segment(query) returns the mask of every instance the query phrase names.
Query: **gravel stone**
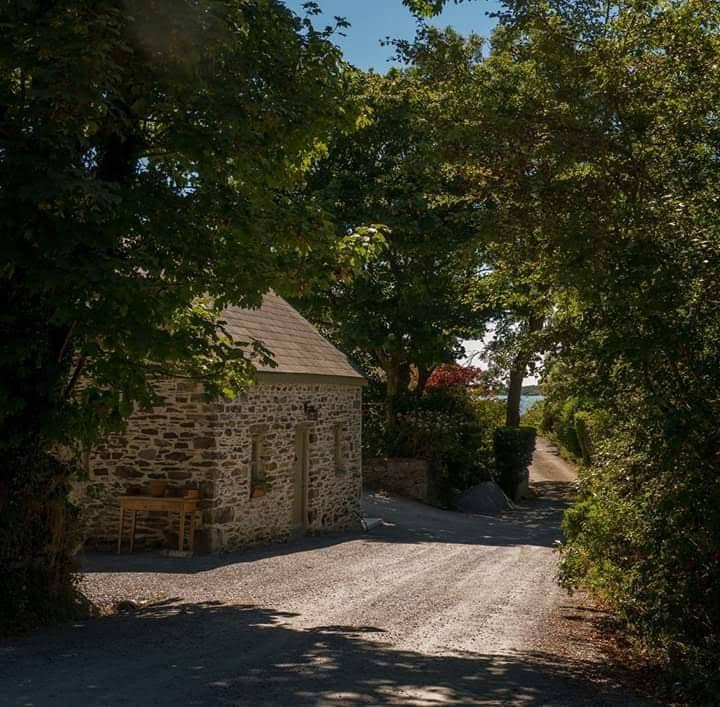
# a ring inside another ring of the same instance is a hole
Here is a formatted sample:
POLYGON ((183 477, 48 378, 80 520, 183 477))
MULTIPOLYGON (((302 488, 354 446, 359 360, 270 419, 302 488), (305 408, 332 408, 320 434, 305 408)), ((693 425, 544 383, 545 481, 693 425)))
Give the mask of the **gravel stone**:
POLYGON ((396 497, 376 495, 366 498, 366 516, 382 517, 385 523, 370 533, 321 536, 231 554, 178 559, 148 554, 86 556, 82 587, 94 601, 108 605, 132 601, 134 610, 81 623, 52 627, 25 638, 0 644, 0 705, 327 705, 352 704, 429 705, 642 705, 644 700, 619 683, 605 667, 605 657, 586 628, 593 611, 577 597, 569 598, 556 584, 557 556, 552 549, 559 538, 564 498, 572 489, 575 473, 541 439, 531 473, 537 497, 499 517, 472 516, 441 510, 396 497))

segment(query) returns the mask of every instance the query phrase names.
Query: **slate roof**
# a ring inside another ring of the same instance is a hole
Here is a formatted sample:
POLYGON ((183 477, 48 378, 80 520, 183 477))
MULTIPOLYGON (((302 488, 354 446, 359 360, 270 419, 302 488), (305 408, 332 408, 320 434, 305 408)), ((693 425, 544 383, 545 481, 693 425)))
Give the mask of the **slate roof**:
POLYGON ((225 310, 222 317, 226 324, 225 328, 234 340, 242 342, 257 339, 272 352, 277 367, 258 365, 257 370, 264 373, 303 374, 349 378, 360 384, 364 381, 363 376, 354 369, 345 355, 324 338, 303 316, 277 294, 270 292, 264 296, 262 305, 256 309, 243 309, 239 307, 231 307, 225 310))

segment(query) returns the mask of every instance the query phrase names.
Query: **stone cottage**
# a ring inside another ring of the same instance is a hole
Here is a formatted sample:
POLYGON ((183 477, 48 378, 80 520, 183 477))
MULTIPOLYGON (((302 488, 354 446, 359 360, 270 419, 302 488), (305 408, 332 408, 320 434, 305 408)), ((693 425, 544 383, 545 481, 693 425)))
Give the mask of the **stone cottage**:
MULTIPOLYGON (((364 378, 351 366, 345 356, 320 335, 312 325, 279 296, 269 292, 258 310, 231 308, 223 315, 230 333, 237 341, 260 340, 272 353, 277 367, 259 367, 256 385, 235 400, 207 403, 197 384, 167 379, 158 389, 166 404, 151 411, 134 413, 124 433, 110 436, 89 458, 87 479, 79 484, 75 492, 84 519, 89 546, 113 542, 117 538, 119 498, 134 486, 145 488, 150 480, 163 479, 176 489, 193 488, 201 491, 194 548, 209 551, 229 550, 251 543, 285 539, 297 533, 343 529, 359 525, 361 490, 361 394, 364 378)), ((161 513, 138 513, 135 544, 157 545, 175 542, 178 520, 161 513)))

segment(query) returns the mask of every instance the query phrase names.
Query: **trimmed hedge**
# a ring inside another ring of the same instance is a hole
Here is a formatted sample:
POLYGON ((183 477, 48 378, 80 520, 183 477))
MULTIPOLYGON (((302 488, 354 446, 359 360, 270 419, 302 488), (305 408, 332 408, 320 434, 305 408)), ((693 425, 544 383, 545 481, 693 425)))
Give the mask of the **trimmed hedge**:
POLYGON ((496 474, 497 481, 505 493, 513 500, 518 500, 518 496, 528 476, 528 470, 535 446, 536 432, 535 427, 500 427, 495 430, 493 438, 496 474))

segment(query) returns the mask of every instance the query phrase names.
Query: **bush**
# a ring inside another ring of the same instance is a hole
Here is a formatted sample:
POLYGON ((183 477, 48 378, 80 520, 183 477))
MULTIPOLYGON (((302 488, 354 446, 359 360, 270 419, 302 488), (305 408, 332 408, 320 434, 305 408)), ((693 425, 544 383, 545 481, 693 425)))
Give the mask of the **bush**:
POLYGON ((502 426, 505 419, 506 411, 505 401, 495 398, 478 397, 472 396, 472 403, 478 424, 485 430, 489 432, 488 437, 491 449, 492 447, 492 434, 495 428, 502 426))
POLYGON ((582 410, 575 413, 574 419, 576 436, 581 454, 582 461, 586 465, 591 464, 595 456, 597 448, 610 433, 610 420, 608 415, 604 411, 596 410, 590 411, 582 410))
POLYGON ((582 451, 575 424, 575 418, 576 414, 580 409, 580 403, 577 397, 570 397, 562 403, 555 421, 555 426, 554 431, 560 444, 576 458, 582 458, 582 451))
MULTIPOLYGON (((591 591, 620 618, 638 653, 656 663, 658 677, 664 677, 671 688, 673 702, 703 705, 717 704, 720 685, 720 428, 717 423, 720 413, 717 397, 708 393, 718 389, 717 356, 696 360, 693 368, 684 368, 677 358, 663 353, 658 372, 644 360, 637 369, 626 362, 598 370, 591 359, 577 359, 570 365, 555 365, 550 372, 551 386, 544 381, 546 397, 543 420, 557 440, 569 438, 570 410, 576 439, 585 463, 580 470, 579 500, 566 511, 560 569, 561 583, 569 589, 583 588, 591 591), (694 370, 693 375, 683 376, 685 370, 694 370)), ((702 351, 717 352, 719 339, 715 339, 702 351)))
POLYGON ((591 403, 574 396, 561 399, 549 398, 534 405, 523 418, 523 422, 539 428, 566 451, 569 456, 586 465, 591 463, 594 446, 607 434, 610 426, 607 414, 602 411, 588 408, 594 407, 591 403))
POLYGON ((395 433, 391 448, 393 456, 428 459, 436 457, 447 462, 458 457, 461 453, 466 431, 463 424, 456 416, 447 411, 422 409, 421 407, 403 412, 398 412, 395 433))
POLYGON ((543 381, 543 391, 545 398, 537 413, 533 408, 529 423, 538 428, 562 448, 568 455, 576 460, 584 459, 583 443, 588 439, 581 440, 579 436, 587 432, 583 419, 578 429, 576 414, 594 409, 595 402, 579 396, 574 392, 575 386, 574 376, 578 374, 560 363, 556 362, 550 368, 543 381))
POLYGON ((582 411, 575 413, 574 417, 575 427, 575 434, 583 463, 587 465, 590 464, 593 456, 593 446, 590 435, 589 424, 591 413, 582 411))
POLYGON ((591 466, 580 470, 580 501, 565 513, 560 579, 568 589, 583 587, 592 590, 621 618, 645 655, 654 659, 685 687, 687 693, 676 697, 693 700, 694 704, 713 704, 720 689, 720 527, 720 473, 706 451, 719 443, 708 431, 686 429, 684 440, 665 441, 661 423, 629 421, 593 446, 591 466))
POLYGON ((504 407, 500 401, 476 398, 469 389, 459 386, 432 388, 422 395, 408 393, 395 401, 396 412, 394 424, 388 426, 386 406, 381 403, 365 404, 363 439, 363 452, 366 457, 390 456, 426 459, 430 462, 434 491, 439 501, 447 503, 454 493, 493 477, 494 468, 492 432, 504 415, 504 407))
POLYGON ((364 458, 377 458, 387 456, 388 437, 387 428, 387 415, 384 403, 371 401, 363 403, 362 416, 362 453, 364 458))
POLYGON ((397 427, 389 448, 391 455, 423 458, 430 462, 435 494, 442 503, 448 502, 453 493, 464 490, 477 483, 492 478, 493 467, 491 437, 493 427, 491 410, 474 400, 466 387, 454 386, 449 388, 433 388, 421 396, 409 395, 398 402, 397 427))
POLYGON ((504 427, 494 430, 494 447, 497 482, 510 498, 517 500, 522 487, 527 480, 529 467, 535 446, 536 430, 532 427, 504 427))

